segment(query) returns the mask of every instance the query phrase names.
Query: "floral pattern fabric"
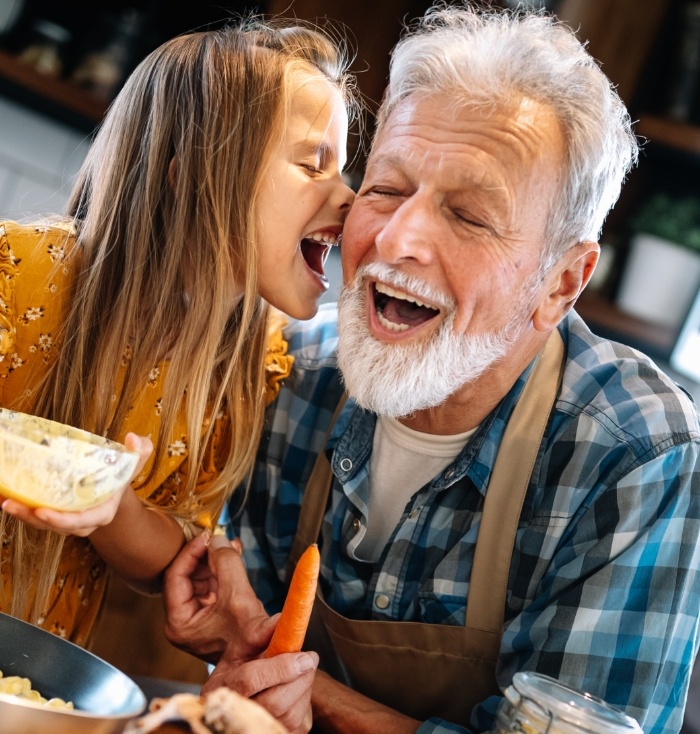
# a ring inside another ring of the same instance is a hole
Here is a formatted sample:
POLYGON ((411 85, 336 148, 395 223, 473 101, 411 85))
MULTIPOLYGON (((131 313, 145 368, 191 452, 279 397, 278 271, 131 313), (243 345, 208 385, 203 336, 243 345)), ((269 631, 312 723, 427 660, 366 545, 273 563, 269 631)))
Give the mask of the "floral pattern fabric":
MULTIPOLYGON (((22 411, 29 410, 31 394, 56 356, 63 308, 69 289, 69 274, 65 259, 75 240, 71 225, 31 226, 3 221, 0 225, 0 406, 22 411)), ((52 599, 41 626, 80 645, 85 645, 98 615, 106 589, 105 566, 87 539, 69 536, 66 540, 52 599)), ((174 503, 187 474, 187 442, 186 419, 183 408, 179 416, 163 462, 148 481, 150 461, 132 485, 139 498, 165 508, 174 503)), ((120 441, 129 431, 154 438, 159 432, 163 383, 167 372, 167 363, 155 365, 144 388, 122 427, 120 441)), ((287 345, 281 334, 282 320, 277 315, 270 323, 270 339, 266 362, 267 380, 265 400, 269 402, 276 397, 282 380, 291 372, 292 357, 286 354, 287 345)), ((219 475, 221 457, 229 439, 229 432, 221 416, 217 416, 211 443, 203 459, 197 490, 203 490, 219 475)), ((0 573, 6 598, 10 598, 11 580, 8 565, 10 539, 3 537, 0 552, 0 573)), ((127 351, 124 357, 125 364, 130 356, 127 351)))

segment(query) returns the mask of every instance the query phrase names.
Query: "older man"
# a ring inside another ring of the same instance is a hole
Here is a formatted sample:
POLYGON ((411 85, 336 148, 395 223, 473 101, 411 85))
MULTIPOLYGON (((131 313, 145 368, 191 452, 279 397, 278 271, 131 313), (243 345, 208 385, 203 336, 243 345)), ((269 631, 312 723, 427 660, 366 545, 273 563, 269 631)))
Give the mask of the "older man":
MULTIPOLYGON (((699 630, 700 428, 696 411, 686 394, 641 353, 594 336, 572 309, 597 264, 599 230, 638 151, 625 108, 602 73, 571 32, 544 16, 453 8, 433 10, 394 50, 389 87, 362 186, 344 229, 342 249, 344 282, 338 313, 326 308, 312 321, 288 329, 296 370, 274 405, 246 504, 234 522, 254 589, 270 613, 281 608, 289 568, 307 544, 318 541, 322 556, 321 585, 309 646, 322 654, 312 698, 315 727, 330 732, 488 731, 503 691, 518 670, 539 671, 623 708, 650 734, 679 731, 699 630)), ((176 620, 169 633, 181 645, 188 633, 176 620)))

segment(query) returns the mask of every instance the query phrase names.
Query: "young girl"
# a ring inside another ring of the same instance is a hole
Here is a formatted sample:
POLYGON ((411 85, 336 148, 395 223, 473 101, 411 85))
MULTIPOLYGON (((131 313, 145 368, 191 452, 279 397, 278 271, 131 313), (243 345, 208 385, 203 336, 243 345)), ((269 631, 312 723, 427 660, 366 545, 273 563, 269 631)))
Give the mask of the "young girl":
POLYGON ((105 591, 104 562, 137 587, 156 588, 163 570, 189 536, 214 522, 230 490, 243 481, 256 451, 265 405, 291 366, 279 330, 272 327, 267 303, 298 319, 311 317, 327 284, 322 267, 329 248, 337 242, 353 196, 342 180, 349 111, 356 105, 339 51, 322 33, 300 27, 276 27, 249 20, 237 27, 175 38, 156 50, 136 69, 113 104, 91 148, 69 202, 70 222, 33 228, 6 222, 0 229, 0 405, 77 426, 127 444, 143 456, 131 485, 105 504, 78 514, 32 509, 7 498, 2 504, 1 610, 28 619, 80 644, 86 643, 105 591))

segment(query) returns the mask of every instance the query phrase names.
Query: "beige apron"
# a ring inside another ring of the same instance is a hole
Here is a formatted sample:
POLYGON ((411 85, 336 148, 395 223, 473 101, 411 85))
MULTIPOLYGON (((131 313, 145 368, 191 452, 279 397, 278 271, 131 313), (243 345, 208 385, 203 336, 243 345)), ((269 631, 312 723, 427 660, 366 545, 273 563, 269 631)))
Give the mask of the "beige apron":
MULTIPOLYGON (((323 663, 328 654, 337 655, 347 683, 355 690, 409 716, 422 720, 435 716, 467 726, 472 707, 491 695, 500 695, 495 673, 503 626, 509 570, 522 504, 548 418, 559 390, 564 360, 564 345, 556 329, 550 336, 536 364, 508 423, 488 485, 471 575, 464 627, 404 621, 354 620, 343 617, 329 607, 318 593, 307 648, 319 650, 323 663), (324 651, 313 645, 317 639, 324 651), (320 619, 326 630, 317 628, 320 619), (330 646, 322 642, 325 634, 330 646)), ((323 450, 319 456, 306 488, 297 532, 290 556, 290 569, 308 545, 317 542, 333 477, 330 465, 323 450)))

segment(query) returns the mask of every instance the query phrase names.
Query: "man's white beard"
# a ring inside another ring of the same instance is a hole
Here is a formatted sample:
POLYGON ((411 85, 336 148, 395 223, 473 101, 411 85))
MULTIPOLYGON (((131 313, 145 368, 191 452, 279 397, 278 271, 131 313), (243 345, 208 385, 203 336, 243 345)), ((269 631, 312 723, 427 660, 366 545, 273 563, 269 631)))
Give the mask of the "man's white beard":
POLYGON ((353 283, 342 288, 339 300, 339 341, 338 354, 339 364, 348 393, 361 407, 380 415, 397 418, 407 416, 417 411, 441 405, 451 395, 480 376, 492 365, 506 355, 515 341, 522 323, 512 324, 498 332, 472 336, 454 333, 456 309, 453 303, 443 295, 434 293, 423 283, 378 262, 359 268, 353 283), (380 342, 368 332, 366 301, 368 292, 365 283, 367 277, 375 278, 440 306, 448 315, 437 332, 428 341, 401 345, 380 342))

